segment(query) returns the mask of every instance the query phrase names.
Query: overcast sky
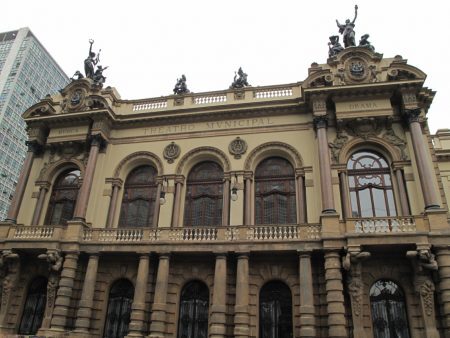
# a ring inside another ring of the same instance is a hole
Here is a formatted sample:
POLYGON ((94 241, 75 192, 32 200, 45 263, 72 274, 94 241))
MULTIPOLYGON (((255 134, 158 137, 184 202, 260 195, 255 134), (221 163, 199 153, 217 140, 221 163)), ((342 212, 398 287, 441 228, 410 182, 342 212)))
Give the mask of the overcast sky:
MULTIPOLYGON (((335 20, 342 22, 347 18, 353 19, 355 1, 292 0, 260 1, 231 0, 223 1, 172 0, 160 1, 91 1, 3 0, 1 5, 0 33, 28 26, 69 76, 77 70, 83 70, 83 61, 88 53, 90 38, 94 39, 94 52, 101 48, 101 65, 111 67, 104 72, 107 77, 107 85, 116 87, 123 99, 148 98, 171 94, 177 78, 186 73, 188 88, 194 92, 220 90, 228 88, 237 69, 242 66, 252 86, 291 83, 304 80, 311 62, 326 63, 328 37, 338 33, 335 20)), ((450 62, 450 4, 445 1, 430 0, 422 1, 367 0, 358 2, 359 9, 355 30, 358 42, 361 35, 368 33, 376 51, 387 57, 402 55, 408 62, 428 74, 426 86, 438 92, 428 116, 432 133, 441 128, 450 128, 450 62)))

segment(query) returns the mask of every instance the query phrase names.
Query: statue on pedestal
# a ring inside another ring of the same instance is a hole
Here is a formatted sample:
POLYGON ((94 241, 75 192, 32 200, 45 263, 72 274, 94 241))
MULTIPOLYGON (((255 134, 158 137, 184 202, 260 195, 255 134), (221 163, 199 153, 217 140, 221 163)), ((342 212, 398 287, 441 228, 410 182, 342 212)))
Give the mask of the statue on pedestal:
POLYGON ((177 79, 177 82, 173 90, 174 94, 178 95, 191 93, 190 92, 187 87, 186 82, 186 76, 183 74, 180 79, 177 79))
POLYGON ((246 86, 250 86, 247 80, 248 75, 243 71, 241 67, 240 67, 236 75, 236 73, 235 72, 234 80, 230 87, 230 89, 238 89, 242 88, 246 86))
POLYGON ((339 29, 339 34, 340 32, 343 36, 343 40, 345 48, 352 46, 356 46, 355 39, 355 34, 354 29, 355 25, 355 21, 357 17, 357 13, 358 7, 359 6, 355 5, 355 15, 353 21, 350 21, 348 18, 345 22, 345 24, 340 24, 338 20, 336 20, 337 25, 339 29))
POLYGON ((329 48, 329 57, 332 57, 336 55, 341 52, 344 48, 342 46, 339 42, 339 36, 335 35, 329 37, 330 41, 328 44, 329 48))
POLYGON ((84 64, 85 70, 85 74, 87 78, 93 79, 94 75, 94 67, 99 61, 99 57, 101 50, 101 48, 97 54, 93 52, 92 51, 92 46, 95 40, 91 39, 89 41, 90 45, 89 54, 87 58, 85 59, 84 64))

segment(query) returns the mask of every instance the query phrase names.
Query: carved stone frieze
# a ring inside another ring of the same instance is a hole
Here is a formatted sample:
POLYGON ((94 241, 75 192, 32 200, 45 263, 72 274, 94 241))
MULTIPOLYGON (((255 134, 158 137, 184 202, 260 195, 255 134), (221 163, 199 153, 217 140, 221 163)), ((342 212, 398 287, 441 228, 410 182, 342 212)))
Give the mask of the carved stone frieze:
POLYGON ((430 277, 424 276, 417 276, 415 282, 415 290, 419 295, 421 299, 424 312, 428 316, 432 316, 434 312, 434 295, 435 287, 433 282, 430 277))
POLYGON ((172 142, 164 148, 163 153, 164 158, 169 162, 167 163, 173 163, 176 158, 178 158, 181 152, 180 146, 174 142, 172 142))
POLYGON ((232 141, 231 141, 228 148, 231 155, 232 154, 233 155, 235 159, 240 159, 242 155, 246 152, 247 148, 247 144, 245 140, 244 140, 239 137, 235 137, 237 138, 232 141))

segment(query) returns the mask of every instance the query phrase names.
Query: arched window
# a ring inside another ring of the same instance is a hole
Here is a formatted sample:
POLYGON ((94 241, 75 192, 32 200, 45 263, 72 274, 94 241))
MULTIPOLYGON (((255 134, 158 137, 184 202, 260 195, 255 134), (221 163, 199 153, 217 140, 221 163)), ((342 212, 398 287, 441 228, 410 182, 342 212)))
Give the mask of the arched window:
POLYGON ((130 321, 131 307, 133 301, 134 291, 134 287, 130 281, 126 279, 120 279, 113 284, 110 290, 109 295, 106 320, 105 323, 104 334, 104 338, 121 338, 127 335, 130 321))
POLYGON ((374 338, 384 338, 397 337, 410 338, 409 331, 404 293, 398 285, 392 281, 388 280, 379 280, 373 284, 370 290, 370 298, 374 338))
POLYGON ((43 277, 37 277, 30 283, 19 328, 18 333, 24 335, 35 335, 40 327, 42 322, 45 311, 46 304, 47 286, 47 279, 43 277))
POLYGON ((223 192, 223 179, 224 175, 223 170, 217 163, 210 161, 197 164, 190 172, 187 179, 187 187, 185 204, 184 221, 184 226, 216 226, 222 224, 223 192))
POLYGON ((261 162, 256 169, 255 176, 255 220, 256 224, 291 224, 296 223, 296 204, 295 181, 294 169, 288 161, 279 157, 272 157, 261 162))
POLYGON ((53 187, 46 219, 46 224, 57 225, 65 224, 67 221, 72 219, 78 194, 79 186, 80 170, 76 169, 72 169, 65 171, 58 176, 53 187))
POLYGON ((154 205, 156 197, 157 185, 156 180, 157 172, 155 168, 151 166, 145 165, 136 168, 130 172, 125 182, 123 197, 119 221, 119 227, 143 227, 152 225, 153 221, 154 205))
POLYGON ((352 155, 347 164, 349 185, 352 213, 352 217, 375 217, 396 216, 396 210, 389 166, 386 160, 377 153, 370 151, 358 151, 352 155))
POLYGON ((289 287, 284 283, 277 281, 272 281, 264 285, 260 291, 259 322, 259 338, 293 338, 292 306, 292 296, 289 287))
POLYGON ((208 338, 208 316, 209 294, 208 288, 204 283, 197 281, 192 281, 185 286, 181 292, 180 307, 178 330, 178 338, 208 338))

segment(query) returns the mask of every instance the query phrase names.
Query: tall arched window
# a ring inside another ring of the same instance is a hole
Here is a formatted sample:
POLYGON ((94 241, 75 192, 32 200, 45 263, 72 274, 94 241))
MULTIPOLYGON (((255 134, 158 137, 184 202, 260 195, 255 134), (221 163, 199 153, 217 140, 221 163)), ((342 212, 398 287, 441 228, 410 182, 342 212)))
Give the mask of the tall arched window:
POLYGON ((50 198, 49 207, 46 219, 46 224, 55 225, 65 224, 67 221, 72 220, 79 189, 80 170, 76 169, 71 169, 66 171, 65 171, 59 175, 54 184, 50 198))
POLYGON ((264 284, 260 292, 259 321, 259 338, 293 338, 292 306, 292 297, 291 292, 288 286, 282 282, 275 281, 264 284))
POLYGON ((130 172, 125 182, 123 197, 119 221, 119 227, 143 227, 152 225, 153 223, 154 203, 156 198, 157 184, 156 180, 157 172, 155 168, 149 165, 145 165, 136 168, 130 172))
POLYGON ((106 319, 105 321, 104 338, 122 338, 128 334, 128 329, 130 321, 131 307, 133 301, 134 291, 134 287, 130 281, 126 279, 120 279, 113 284, 110 290, 109 295, 106 319))
POLYGON ((398 285, 392 281, 388 280, 379 280, 373 284, 370 290, 370 298, 374 338, 384 338, 397 337, 410 338, 404 293, 398 285))
POLYGON ((185 286, 181 292, 180 307, 178 330, 178 338, 208 338, 208 317, 209 295, 208 287, 204 283, 197 281, 192 281, 185 286))
POLYGON ((207 161, 197 164, 190 172, 187 179, 187 187, 185 204, 184 221, 184 226, 216 226, 222 224, 223 192, 223 179, 224 175, 223 170, 218 163, 207 161))
POLYGON ((294 169, 288 161, 279 157, 271 157, 261 162, 256 169, 255 174, 255 220, 256 224, 291 224, 296 223, 296 204, 295 181, 294 169))
POLYGON ((389 166, 386 160, 381 156, 374 152, 365 150, 354 153, 349 160, 347 164, 349 185, 352 213, 352 217, 375 217, 396 216, 396 210, 389 166))
POLYGON ((24 335, 35 335, 40 327, 42 322, 45 311, 46 304, 47 286, 47 279, 43 277, 37 277, 30 283, 19 328, 18 333, 24 335))

